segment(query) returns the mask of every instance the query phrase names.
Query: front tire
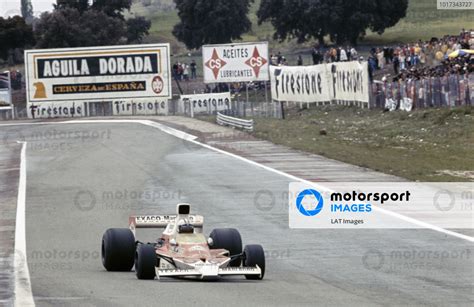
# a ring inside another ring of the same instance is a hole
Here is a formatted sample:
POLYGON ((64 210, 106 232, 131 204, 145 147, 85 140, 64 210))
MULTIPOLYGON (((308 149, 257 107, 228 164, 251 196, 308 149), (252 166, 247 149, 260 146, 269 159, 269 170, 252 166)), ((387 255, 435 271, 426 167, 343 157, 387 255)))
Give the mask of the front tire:
MULTIPOLYGON (((242 253, 242 242, 240 234, 237 229, 231 228, 223 228, 219 229, 214 229, 211 233, 209 237, 213 240, 213 244, 210 249, 224 249, 229 250, 230 256, 237 255, 242 253)), ((229 266, 234 267, 239 267, 241 264, 241 258, 239 257, 230 262, 229 266)))
POLYGON ((134 264, 135 242, 135 238, 131 230, 126 228, 114 228, 106 230, 102 238, 102 244, 101 253, 102 263, 107 271, 130 271, 134 264))
POLYGON ((254 267, 259 266, 261 270, 261 276, 255 275, 245 275, 246 279, 255 280, 259 280, 263 279, 265 271, 265 256, 263 248, 261 245, 246 245, 243 252, 244 256, 244 266, 249 267, 254 267))
POLYGON ((151 280, 155 278, 156 274, 155 267, 157 266, 158 262, 157 256, 155 251, 155 247, 153 245, 145 244, 140 244, 137 248, 135 255, 135 267, 136 275, 138 279, 147 280, 151 280))

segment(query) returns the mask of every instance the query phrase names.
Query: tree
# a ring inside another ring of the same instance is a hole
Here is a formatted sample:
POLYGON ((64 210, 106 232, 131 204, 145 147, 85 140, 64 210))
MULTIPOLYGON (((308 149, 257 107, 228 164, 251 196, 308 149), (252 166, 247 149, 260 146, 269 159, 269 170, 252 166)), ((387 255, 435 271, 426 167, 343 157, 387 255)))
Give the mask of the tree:
POLYGON ((37 38, 37 47, 42 48, 76 47, 91 46, 113 45, 140 42, 148 33, 151 23, 142 17, 136 17, 125 20, 123 14, 124 10, 128 10, 131 4, 131 0, 96 0, 92 2, 85 0, 58 0, 53 12, 47 12, 42 14, 40 19, 35 26, 35 35, 37 38))
POLYGON ((129 43, 140 43, 144 37, 145 36, 149 34, 148 30, 149 30, 151 26, 151 22, 143 17, 137 17, 135 18, 129 19, 126 21, 127 25, 127 39, 129 43))
POLYGON ((0 58, 7 60, 9 53, 9 51, 18 48, 23 49, 29 45, 34 44, 34 40, 33 33, 31 26, 27 25, 24 18, 19 16, 15 16, 5 19, 0 16, 0 42, 2 42, 0 45, 0 58))
POLYGON ((251 23, 247 16, 248 14, 251 0, 234 0, 231 4, 226 0, 174 0, 177 8, 180 21, 173 29, 173 35, 190 49, 199 49, 203 44, 228 43, 235 39, 240 39, 242 34, 248 32, 251 28, 251 23))
POLYGON ((31 0, 21 0, 21 12, 22 16, 25 20, 30 21, 33 19, 33 7, 31 3, 31 0))
POLYGON ((112 17, 116 17, 119 18, 124 19, 123 12, 125 10, 130 10, 132 4, 132 0, 94 0, 93 3, 92 8, 98 10, 102 11, 108 15, 112 17))
POLYGON ((111 17, 102 12, 93 10, 87 10, 81 14, 77 9, 68 7, 51 12, 47 12, 42 14, 40 19, 35 26, 35 31, 37 39, 37 48, 44 48, 78 47, 89 46, 114 45, 122 43, 126 43, 126 28, 125 24, 122 20, 111 17))
POLYGON ((262 0, 257 14, 259 24, 267 21, 271 22, 275 29, 274 38, 281 40, 296 38, 300 43, 313 38, 317 39, 322 43, 324 36, 329 35, 332 40, 339 44, 346 42, 356 44, 357 40, 365 36, 367 28, 382 35, 386 28, 393 26, 406 15, 408 0, 283 0, 262 0))
POLYGON ((59 9, 71 8, 76 9, 81 13, 85 12, 89 7, 89 0, 57 0, 57 4, 53 6, 56 10, 59 9))

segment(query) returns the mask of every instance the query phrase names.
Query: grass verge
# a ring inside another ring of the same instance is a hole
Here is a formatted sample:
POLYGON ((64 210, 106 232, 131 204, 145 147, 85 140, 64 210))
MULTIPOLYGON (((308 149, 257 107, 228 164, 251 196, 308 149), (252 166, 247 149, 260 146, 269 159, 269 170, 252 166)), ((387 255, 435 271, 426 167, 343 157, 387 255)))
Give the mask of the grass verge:
MULTIPOLYGON (((336 107, 332 106, 300 110, 296 109, 289 109, 285 120, 262 118, 255 118, 255 129, 254 136, 299 150, 320 155, 337 160, 416 181, 474 181, 474 116, 473 107, 466 107, 450 109, 436 109, 418 110, 408 113, 403 111, 387 112, 349 107, 336 107)), ((214 119, 207 117, 202 119, 209 121, 214 119)))

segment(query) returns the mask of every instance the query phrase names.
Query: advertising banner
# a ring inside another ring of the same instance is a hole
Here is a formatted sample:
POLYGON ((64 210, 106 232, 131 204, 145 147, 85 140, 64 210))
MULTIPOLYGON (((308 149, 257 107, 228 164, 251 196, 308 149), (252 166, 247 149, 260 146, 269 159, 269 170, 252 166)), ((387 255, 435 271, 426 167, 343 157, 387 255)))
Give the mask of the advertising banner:
POLYGON ((29 104, 28 110, 28 114, 29 118, 39 119, 40 118, 62 118, 83 117, 87 116, 87 103, 79 101, 75 102, 76 101, 51 102, 43 102, 39 104, 33 103, 29 104))
POLYGON ((342 62, 326 64, 326 68, 330 74, 330 78, 329 82, 331 89, 331 100, 369 102, 369 86, 368 63, 364 62, 353 61, 351 62, 342 62))
POLYGON ((185 103, 189 102, 194 114, 204 113, 209 114, 230 109, 231 105, 231 96, 229 92, 224 93, 208 93, 204 94, 184 95, 181 96, 180 105, 180 112, 184 113, 186 108, 185 103))
POLYGON ((27 97, 29 108, 29 114, 32 115, 31 104, 40 105, 44 103, 52 103, 59 104, 67 102, 125 100, 140 99, 157 99, 162 100, 171 98, 170 49, 169 44, 153 44, 153 45, 119 46, 80 48, 40 50, 25 50, 27 97))
POLYGON ((314 102, 330 101, 330 91, 327 73, 325 65, 316 65, 312 66, 270 66, 271 82, 271 91, 272 99, 277 101, 314 102))
POLYGON ((141 115, 168 115, 168 100, 162 100, 140 99, 136 99, 132 100, 117 100, 112 102, 112 110, 114 116, 141 115))
POLYGON ((287 101, 313 103, 314 102, 337 101, 350 101, 369 102, 369 82, 367 62, 344 62, 307 66, 270 66, 270 74, 272 99, 278 101, 287 101))
POLYGON ((202 47, 203 53, 204 83, 237 82, 269 81, 269 67, 268 46, 268 42, 259 42, 257 43, 245 43, 217 45, 206 45, 202 47))

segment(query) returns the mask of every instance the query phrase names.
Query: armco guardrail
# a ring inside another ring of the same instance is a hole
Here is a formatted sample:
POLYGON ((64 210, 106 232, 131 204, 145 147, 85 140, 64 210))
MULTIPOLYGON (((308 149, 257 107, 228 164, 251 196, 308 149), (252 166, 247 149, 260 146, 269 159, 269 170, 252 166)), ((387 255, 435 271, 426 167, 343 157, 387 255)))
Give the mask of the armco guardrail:
POLYGON ((230 126, 243 129, 249 131, 253 131, 254 127, 254 121, 252 120, 246 120, 228 116, 220 113, 219 111, 217 114, 217 122, 219 125, 230 126))

